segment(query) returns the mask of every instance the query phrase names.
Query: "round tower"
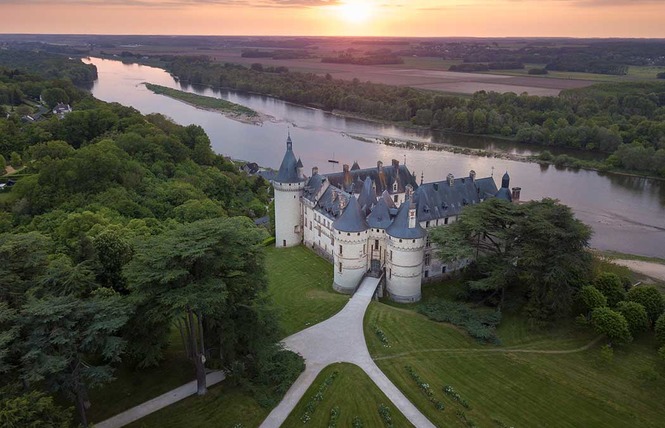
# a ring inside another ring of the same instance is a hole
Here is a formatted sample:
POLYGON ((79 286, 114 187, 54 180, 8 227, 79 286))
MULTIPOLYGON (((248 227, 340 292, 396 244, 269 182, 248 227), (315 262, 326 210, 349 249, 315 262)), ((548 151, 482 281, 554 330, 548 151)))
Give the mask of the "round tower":
POLYGON ((397 302, 415 302, 421 299, 421 282, 426 232, 416 220, 416 204, 408 198, 401 206, 393 222, 385 231, 388 236, 387 245, 388 254, 386 262, 386 289, 391 299, 397 302))
POLYGON ((335 239, 334 258, 334 280, 333 287, 336 291, 347 294, 352 294, 357 288, 368 269, 367 260, 368 225, 365 218, 355 197, 350 195, 348 204, 338 219, 333 222, 333 235, 335 239))
POLYGON ((301 198, 306 181, 302 173, 302 164, 300 160, 295 158, 292 147, 292 141, 289 135, 287 139, 287 149, 277 175, 273 181, 275 209, 275 229, 276 247, 293 247, 301 244, 303 235, 301 198))

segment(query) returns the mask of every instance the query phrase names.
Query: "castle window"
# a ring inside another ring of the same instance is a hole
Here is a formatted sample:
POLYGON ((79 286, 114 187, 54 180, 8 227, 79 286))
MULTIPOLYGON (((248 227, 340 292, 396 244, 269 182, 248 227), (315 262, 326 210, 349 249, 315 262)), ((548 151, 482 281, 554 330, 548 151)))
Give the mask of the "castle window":
POLYGON ((444 224, 447 225, 449 220, 447 216, 444 220, 444 224))
POLYGON ((363 255, 366 254, 366 244, 363 244, 363 253, 362 253, 363 255))
POLYGON ((394 260, 393 259, 393 252, 391 249, 390 254, 390 261, 394 260))
POLYGON ((425 266, 429 266, 431 261, 431 254, 427 253, 428 254, 425 254, 424 260, 425 266))
POLYGON ((392 271, 393 270, 389 269, 389 276, 388 276, 390 280, 392 277, 392 271))
POLYGON ((401 239, 399 239, 399 242, 401 243, 404 241, 401 239))
POLYGON ((424 227, 429 228, 430 226, 430 221, 426 221, 426 226, 424 227))
POLYGON ((429 271, 427 270, 425 270, 424 275, 425 278, 428 278, 429 276, 429 271))
POLYGON ((318 235, 320 238, 321 234, 321 229, 319 226, 318 231, 318 235))
POLYGON ((286 247, 286 240, 283 240, 283 247, 286 247))
POLYGON ((396 181, 394 184, 393 182, 393 192, 396 192, 398 190, 398 186, 396 181))
POLYGON ((338 266, 339 271, 341 274, 342 270, 342 263, 340 262, 338 266))
POLYGON ((397 203, 398 201, 398 195, 394 195, 394 202, 397 203))
POLYGON ((431 246, 431 240, 430 236, 427 236, 426 243, 426 248, 432 247, 431 246))
POLYGON ((375 240, 374 248, 377 250, 379 249, 379 240, 375 240))
POLYGON ((339 255, 342 255, 342 247, 343 249, 342 245, 339 245, 339 255))
POLYGON ((447 270, 447 267, 444 265, 442 268, 442 274, 445 274, 447 270))

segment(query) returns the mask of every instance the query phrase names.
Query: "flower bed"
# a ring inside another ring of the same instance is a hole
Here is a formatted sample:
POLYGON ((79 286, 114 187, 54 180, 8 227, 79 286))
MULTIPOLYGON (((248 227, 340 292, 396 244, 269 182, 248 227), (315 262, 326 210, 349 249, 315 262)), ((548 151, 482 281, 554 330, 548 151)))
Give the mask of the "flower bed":
POLYGON ((335 428, 337 427, 337 423, 339 419, 340 413, 340 407, 336 406, 331 409, 330 413, 330 417, 328 425, 328 428, 335 428))
POLYGON ((452 386, 448 385, 446 385, 443 389, 444 393, 449 396, 449 397, 455 401, 456 401, 466 409, 470 410, 470 405, 461 397, 459 393, 456 392, 452 386))
POLYGON ((352 427, 355 428, 363 428, 364 426, 364 425, 361 418, 357 416, 352 420, 352 427))
POLYGON ((391 415, 390 408, 384 404, 380 404, 378 410, 379 414, 381 417, 384 423, 385 427, 389 428, 393 428, 394 426, 391 415))
POLYGON ((328 376, 319 387, 316 393, 312 396, 310 398, 306 406, 305 407, 305 411, 301 417, 301 421, 306 424, 311 420, 311 416, 314 412, 319 402, 322 402, 325 392, 333 382, 338 375, 337 370, 328 376))
POLYGON ((375 324, 372 326, 377 337, 385 348, 389 348, 390 346, 388 339, 385 333, 375 324))
POLYGON ((434 393, 432 389, 429 384, 425 383, 415 371, 412 367, 408 365, 404 367, 411 377, 416 383, 421 390, 427 397, 429 401, 433 404, 437 410, 443 411, 445 407, 443 403, 434 397, 434 393))

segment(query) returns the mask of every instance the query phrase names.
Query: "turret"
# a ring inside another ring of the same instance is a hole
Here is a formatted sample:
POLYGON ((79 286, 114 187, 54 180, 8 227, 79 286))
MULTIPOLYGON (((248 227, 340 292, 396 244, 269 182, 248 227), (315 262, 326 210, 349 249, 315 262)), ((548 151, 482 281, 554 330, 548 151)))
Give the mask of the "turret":
POLYGON ((495 195, 496 198, 505 200, 512 203, 512 197, 511 192, 509 189, 510 181, 510 177, 507 171, 502 178, 502 185, 495 195))
POLYGON ((339 218, 333 222, 333 235, 335 239, 334 260, 334 279, 333 288, 338 292, 350 294, 355 291, 367 270, 367 244, 369 227, 356 198, 351 195, 348 202, 339 218))
POLYGON ((386 288, 391 299, 398 302, 414 302, 421 299, 421 282, 426 232, 419 224, 416 217, 416 205, 412 199, 407 199, 401 206, 393 222, 385 231, 388 236, 386 270, 386 288))
POLYGON ((275 229, 276 247, 290 247, 299 245, 302 241, 303 233, 301 210, 301 197, 305 186, 306 180, 302 172, 303 165, 295 156, 292 147, 293 145, 290 134, 286 142, 286 151, 277 175, 273 181, 273 185, 275 192, 275 229))

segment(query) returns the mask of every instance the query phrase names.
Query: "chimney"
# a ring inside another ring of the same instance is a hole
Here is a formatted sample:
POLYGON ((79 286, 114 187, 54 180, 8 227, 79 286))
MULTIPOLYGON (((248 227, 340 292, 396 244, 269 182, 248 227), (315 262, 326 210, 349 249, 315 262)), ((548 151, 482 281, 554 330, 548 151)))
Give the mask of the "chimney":
POLYGON ((455 179, 453 174, 451 173, 450 172, 447 176, 447 179, 448 183, 451 187, 454 186, 454 181, 455 179))
POLYGON ((312 168, 312 176, 318 175, 318 166, 317 168, 316 166, 312 168))
POLYGON ((350 172, 350 168, 348 164, 344 164, 343 167, 343 183, 345 188, 348 192, 348 188, 352 185, 352 176, 350 172))
POLYGON ((410 199, 413 191, 413 187, 409 184, 408 184, 405 189, 406 197, 410 199))
POLYGON ((392 166, 397 169, 398 167, 399 169, 399 160, 393 159, 392 160, 392 166))
POLYGON ((471 170, 469 174, 469 176, 471 180, 471 181, 475 181, 476 173, 474 170, 471 170))
MULTIPOLYGON (((343 197, 340 194, 340 210, 343 211, 347 205, 347 199, 343 197)), ((349 196, 352 197, 354 196, 349 196)))
POLYGON ((521 187, 513 187, 512 190, 512 202, 514 203, 518 203, 520 200, 521 187))
POLYGON ((377 168, 379 172, 382 172, 383 168, 383 162, 381 161, 377 161, 377 168))
POLYGON ((408 211, 409 217, 409 228, 415 228, 416 226, 416 205, 411 200, 409 207, 409 213, 408 211))

